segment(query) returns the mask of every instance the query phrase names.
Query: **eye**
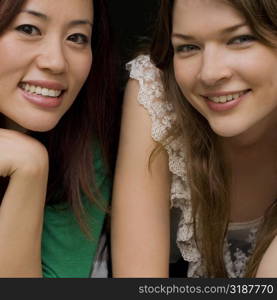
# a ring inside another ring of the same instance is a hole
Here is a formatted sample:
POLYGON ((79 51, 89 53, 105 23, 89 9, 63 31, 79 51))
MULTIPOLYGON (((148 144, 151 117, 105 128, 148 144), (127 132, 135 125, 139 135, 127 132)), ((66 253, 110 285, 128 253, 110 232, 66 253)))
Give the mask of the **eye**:
POLYGON ((242 45, 247 44, 253 41, 257 40, 256 37, 255 37, 251 35, 242 35, 231 39, 228 43, 228 45, 242 45))
POLYGON ((41 34, 40 30, 35 26, 27 24, 22 24, 24 25, 19 25, 21 26, 16 27, 16 30, 23 33, 27 35, 31 35, 32 36, 41 34))
POLYGON ((76 34, 74 34, 70 35, 67 39, 72 42, 78 44, 82 45, 83 43, 83 45, 88 44, 89 40, 89 39, 86 35, 78 33, 76 34))
POLYGON ((176 46, 175 48, 175 52, 180 53, 191 53, 196 51, 200 49, 199 46, 198 46, 191 44, 187 44, 185 45, 176 46))

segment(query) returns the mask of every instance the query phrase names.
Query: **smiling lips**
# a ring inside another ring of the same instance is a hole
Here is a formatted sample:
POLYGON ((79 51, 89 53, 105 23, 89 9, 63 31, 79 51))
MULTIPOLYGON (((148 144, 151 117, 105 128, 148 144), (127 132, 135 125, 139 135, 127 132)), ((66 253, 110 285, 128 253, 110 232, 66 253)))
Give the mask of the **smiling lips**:
POLYGON ((226 94, 228 93, 225 93, 211 94, 203 96, 208 106, 211 110, 219 112, 228 110, 233 108, 239 104, 251 90, 248 89, 243 91, 226 94))
POLYGON ((213 94, 215 95, 209 94, 203 96, 208 100, 212 101, 216 103, 225 103, 230 101, 235 100, 245 94, 251 90, 248 90, 250 89, 239 92, 228 93, 221 93, 215 94, 217 93, 213 94))
POLYGON ((207 99, 216 103, 225 103, 234 100, 247 93, 250 90, 244 90, 246 91, 236 92, 238 93, 229 94, 218 96, 210 96, 206 97, 207 99))
POLYGON ((21 90, 24 98, 33 104, 45 108, 54 108, 59 106, 62 102, 63 95, 65 91, 64 86, 60 84, 55 82, 37 81, 30 81, 26 82, 22 82, 18 85, 21 90))
POLYGON ((61 84, 56 82, 44 81, 27 81, 25 82, 20 82, 19 87, 25 91, 32 94, 41 95, 47 97, 51 97, 56 98, 60 96, 66 88, 61 84))
POLYGON ((32 85, 27 84, 29 83, 24 83, 20 84, 20 87, 27 92, 31 93, 32 94, 41 95, 47 97, 57 98, 58 97, 62 94, 62 90, 58 90, 50 89, 43 87, 32 85))

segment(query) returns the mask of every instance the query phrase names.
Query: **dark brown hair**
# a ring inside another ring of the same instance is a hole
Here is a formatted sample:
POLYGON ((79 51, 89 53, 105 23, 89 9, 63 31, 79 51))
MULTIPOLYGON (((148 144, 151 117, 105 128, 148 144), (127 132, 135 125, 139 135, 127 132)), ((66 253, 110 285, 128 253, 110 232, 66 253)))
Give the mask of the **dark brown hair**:
MULTIPOLYGON (((105 0, 93 0, 94 12, 94 21, 91 44, 93 55, 93 63, 92 68, 85 83, 73 104, 61 119, 55 128, 50 131, 41 133, 30 133, 48 148, 49 158, 49 174, 47 198, 47 204, 53 204, 63 200, 72 207, 79 222, 84 230, 86 227, 84 220, 85 216, 85 210, 81 198, 81 192, 91 201, 103 207, 95 180, 95 172, 93 164, 95 152, 95 147, 100 147, 101 154, 104 161, 106 175, 111 175, 114 166, 119 124, 119 108, 117 102, 116 62, 112 45, 111 29, 109 22, 107 5, 105 0)), ((0 35, 4 31, 19 12, 26 0, 0 0, 0 35)))
MULTIPOLYGON (((224 242, 230 217, 229 180, 228 167, 221 153, 217 137, 210 127, 206 119, 192 107, 181 92, 174 77, 173 62, 173 48, 171 44, 172 22, 172 16, 174 4, 174 0, 161 0, 160 12, 151 49, 151 58, 156 67, 161 68, 166 100, 172 102, 176 110, 177 122, 171 133, 171 138, 182 136, 186 148, 188 177, 191 193, 193 210, 195 238, 199 249, 204 259, 203 263, 208 277, 227 277, 223 254, 224 242)), ((222 0, 240 12, 246 19, 253 32, 261 42, 270 47, 276 47, 277 41, 277 0, 222 0)), ((255 276, 258 266, 265 251, 277 232, 277 206, 275 202, 268 210, 265 220, 258 235, 256 247, 248 265, 247 277, 255 276)))

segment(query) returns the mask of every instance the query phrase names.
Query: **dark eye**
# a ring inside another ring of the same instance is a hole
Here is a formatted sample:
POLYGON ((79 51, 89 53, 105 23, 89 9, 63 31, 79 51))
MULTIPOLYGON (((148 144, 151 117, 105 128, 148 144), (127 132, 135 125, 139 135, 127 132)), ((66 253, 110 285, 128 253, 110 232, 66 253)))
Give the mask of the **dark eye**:
POLYGON ((233 44, 234 45, 246 44, 256 40, 256 38, 254 36, 250 35, 243 35, 236 37, 232 39, 228 42, 229 45, 233 44))
POLYGON ((69 36, 68 39, 70 41, 77 44, 88 44, 89 40, 89 39, 86 35, 78 33, 79 34, 74 34, 69 36))
POLYGON ((184 45, 176 46, 175 48, 175 52, 180 53, 188 53, 188 54, 192 52, 194 52, 200 49, 199 48, 199 47, 195 45, 191 44, 186 44, 188 45, 184 45))
POLYGON ((32 25, 26 24, 22 24, 24 25, 21 25, 17 27, 16 26, 16 30, 25 34, 30 35, 38 35, 40 34, 40 30, 36 27, 32 25))

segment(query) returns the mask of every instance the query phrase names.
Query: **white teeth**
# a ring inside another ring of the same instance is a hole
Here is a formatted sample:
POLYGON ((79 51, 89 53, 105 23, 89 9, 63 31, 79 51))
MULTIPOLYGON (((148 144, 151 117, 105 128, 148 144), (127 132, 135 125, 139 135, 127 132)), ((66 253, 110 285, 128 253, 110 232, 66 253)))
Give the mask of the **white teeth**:
POLYGON ((53 90, 49 90, 49 96, 54 97, 56 96, 56 92, 53 90))
POLYGON ((226 102, 234 100, 238 98, 242 95, 246 93, 244 92, 239 92, 241 93, 232 94, 224 96, 214 97, 206 97, 210 100, 216 103, 226 103, 226 102))
POLYGON ((61 90, 55 90, 42 87, 38 86, 31 85, 24 83, 23 83, 19 86, 23 89, 28 92, 33 94, 42 95, 48 97, 53 97, 55 98, 60 96, 62 92, 61 90))
POLYGON ((36 87, 35 93, 37 94, 41 94, 42 92, 42 88, 40 87, 36 87))
POLYGON ((48 89, 47 88, 43 88, 41 92, 43 96, 48 96, 48 89))
POLYGON ((221 103, 225 103, 227 101, 227 97, 225 96, 220 96, 219 99, 220 104, 221 103))
POLYGON ((233 99, 232 95, 228 95, 227 97, 227 101, 229 101, 233 99))

